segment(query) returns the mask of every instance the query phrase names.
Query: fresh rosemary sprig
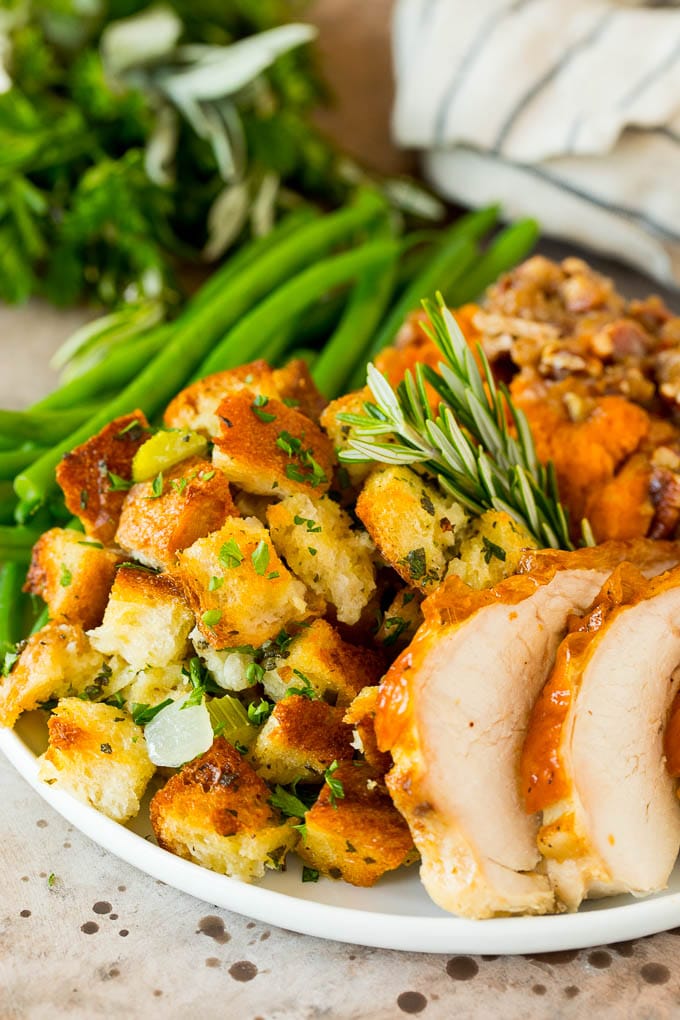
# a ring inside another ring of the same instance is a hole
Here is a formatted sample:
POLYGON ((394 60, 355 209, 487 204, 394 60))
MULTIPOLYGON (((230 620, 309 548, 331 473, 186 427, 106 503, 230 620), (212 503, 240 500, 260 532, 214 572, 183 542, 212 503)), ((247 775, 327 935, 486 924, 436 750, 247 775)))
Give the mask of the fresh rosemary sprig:
MULTIPOLYGON (((408 371, 396 390, 372 364, 368 367, 367 382, 375 401, 365 403, 365 414, 339 416, 354 429, 348 449, 339 455, 344 462, 376 461, 388 464, 420 465, 437 478, 442 489, 476 515, 492 509, 506 512, 544 547, 572 549, 567 512, 560 502, 553 463, 543 466, 538 460, 530 427, 524 413, 515 406, 505 385, 497 384, 483 350, 478 346, 481 371, 454 317, 438 295, 440 307, 431 302, 423 302, 433 327, 427 330, 444 357, 437 371, 422 363, 415 366, 415 374, 408 371), (441 398, 437 415, 432 413, 426 390, 427 382, 441 398), (515 428, 511 432, 508 414, 515 428)), ((582 522, 584 544, 594 544, 587 522, 582 522)))

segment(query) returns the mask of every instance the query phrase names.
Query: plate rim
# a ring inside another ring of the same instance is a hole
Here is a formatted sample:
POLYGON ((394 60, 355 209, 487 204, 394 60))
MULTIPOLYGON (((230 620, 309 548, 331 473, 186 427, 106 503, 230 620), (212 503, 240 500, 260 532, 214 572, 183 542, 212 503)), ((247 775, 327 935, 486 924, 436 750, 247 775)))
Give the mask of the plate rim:
POLYGON ((67 821, 96 844, 138 870, 197 899, 283 929, 328 940, 390 950, 429 953, 501 954, 512 955, 573 950, 648 936, 680 925, 680 893, 668 892, 631 903, 571 914, 498 918, 479 921, 453 916, 429 917, 368 911, 308 900, 218 874, 168 852, 63 791, 48 786, 38 778, 38 758, 16 732, 0 726, 0 750, 30 787, 67 821))

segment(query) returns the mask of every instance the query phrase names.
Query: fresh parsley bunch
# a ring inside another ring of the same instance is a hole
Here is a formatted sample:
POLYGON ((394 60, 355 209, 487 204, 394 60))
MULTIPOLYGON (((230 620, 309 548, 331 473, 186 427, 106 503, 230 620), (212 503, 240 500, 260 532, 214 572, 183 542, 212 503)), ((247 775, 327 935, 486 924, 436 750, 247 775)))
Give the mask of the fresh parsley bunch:
POLYGON ((312 27, 291 22, 304 5, 287 0, 175 0, 158 5, 138 0, 15 0, 0 7, 0 299, 18 303, 36 292, 64 305, 89 295, 108 305, 148 298, 176 299, 175 269, 182 258, 215 260, 232 244, 252 233, 266 233, 281 208, 295 204, 295 192, 340 201, 347 191, 336 154, 311 125, 308 114, 323 93, 305 45, 315 35, 312 27))

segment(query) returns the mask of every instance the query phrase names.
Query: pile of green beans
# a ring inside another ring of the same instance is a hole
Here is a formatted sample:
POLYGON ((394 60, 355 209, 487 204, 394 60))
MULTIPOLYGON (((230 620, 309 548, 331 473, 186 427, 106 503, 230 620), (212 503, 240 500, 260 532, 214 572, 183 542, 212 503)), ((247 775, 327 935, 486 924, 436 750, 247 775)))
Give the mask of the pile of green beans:
POLYGON ((329 399, 364 384, 367 363, 392 341, 409 313, 439 290, 453 307, 474 299, 499 275, 526 256, 537 238, 537 225, 528 219, 500 231, 484 250, 484 237, 496 228, 499 210, 494 206, 464 216, 447 229, 400 236, 380 193, 367 188, 347 207, 327 215, 307 206, 289 214, 269 235, 247 243, 208 279, 173 322, 164 322, 102 349, 102 360, 85 369, 26 411, 0 411, 0 655, 17 640, 16 608, 32 546, 44 527, 67 520, 55 480, 55 469, 65 453, 84 442, 114 418, 140 408, 152 420, 187 382, 261 357, 277 366, 294 355, 304 358, 320 391, 329 399))

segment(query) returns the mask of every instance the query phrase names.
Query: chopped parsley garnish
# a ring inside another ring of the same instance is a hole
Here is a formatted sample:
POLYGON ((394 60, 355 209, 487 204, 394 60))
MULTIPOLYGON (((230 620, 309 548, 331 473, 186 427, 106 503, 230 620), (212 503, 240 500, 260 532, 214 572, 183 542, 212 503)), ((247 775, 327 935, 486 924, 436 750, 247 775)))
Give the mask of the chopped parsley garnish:
POLYGON ((89 500, 89 494, 87 490, 83 489, 80 493, 79 501, 81 509, 85 510, 87 508, 89 500))
POLYGON ((288 791, 283 787, 277 784, 269 803, 280 810, 282 814, 288 817, 298 817, 303 818, 309 807, 294 794, 288 791))
POLYGON ((54 889, 57 879, 56 875, 53 872, 49 874, 47 881, 47 885, 49 889, 54 889))
POLYGON ((248 706, 247 711, 248 718, 251 723, 256 726, 262 725, 269 717, 273 709, 273 704, 261 698, 257 703, 253 702, 248 706))
POLYGON ((426 573, 427 566, 426 563, 426 557, 424 548, 420 547, 409 552, 404 559, 400 562, 408 567, 410 575, 413 580, 418 580, 423 578, 426 573))
POLYGON ((318 699, 319 696, 308 677, 298 669, 293 669, 293 674, 302 682, 302 686, 292 686, 287 688, 285 692, 284 697, 296 695, 312 700, 318 699))
POLYGON ((330 790, 330 802, 332 807, 337 808, 337 800, 345 798, 344 788, 342 782, 333 775, 337 770, 339 766, 337 760, 334 760, 332 764, 324 771, 324 779, 330 790))
POLYGON ((229 569, 237 568, 243 562, 244 556, 234 539, 231 539, 222 545, 219 554, 219 559, 222 564, 229 569))
POLYGON ((207 627, 212 628, 218 624, 222 617, 222 611, 217 609, 211 609, 213 610, 208 610, 202 614, 201 620, 207 627))
POLYGON ((3 660, 2 673, 3 676, 8 676, 17 661, 19 657, 19 652, 16 648, 6 652, 3 660))
POLYGON ((61 563, 61 570, 59 583, 61 587, 66 587, 70 586, 73 580, 72 572, 68 569, 64 563, 61 563))
POLYGON ((182 494, 188 483, 188 480, 185 476, 180 478, 171 480, 171 486, 174 490, 180 494, 182 494))
POLYGON ((162 710, 173 703, 173 699, 167 698, 159 704, 155 706, 151 706, 147 704, 133 703, 131 706, 131 713, 134 723, 140 726, 144 726, 149 722, 162 710))
POLYGON ((320 872, 316 869, 309 867, 305 865, 302 870, 302 882, 305 883, 312 882, 314 883, 318 881, 320 876, 320 872))
POLYGON ((287 407, 292 408, 296 408, 300 406, 300 401, 294 398, 288 397, 283 397, 282 401, 287 407))
POLYGON ((101 752, 109 755, 113 753, 112 750, 111 744, 106 742, 100 744, 100 748, 101 752))
POLYGON ((254 685, 258 683, 261 683, 264 677, 264 669, 257 663, 254 662, 249 664, 246 670, 245 675, 249 685, 254 685))
POLYGON ((254 414, 264 423, 269 423, 276 420, 276 415, 266 411, 264 409, 269 402, 269 398, 261 394, 256 396, 251 406, 254 414))
POLYGON ((482 536, 482 538, 484 549, 484 557, 485 563, 489 564, 491 559, 494 558, 504 562, 506 559, 506 553, 505 549, 490 541, 486 536, 482 536))
POLYGON ((431 499, 427 493, 423 491, 421 496, 420 503, 421 507, 425 510, 428 515, 433 516, 435 515, 435 508, 433 503, 431 499))
POLYGON ((159 472, 153 480, 151 488, 151 495, 146 498, 155 499, 163 495, 163 484, 164 486, 163 472, 159 472))
POLYGON ((278 436, 276 440, 276 445, 285 452, 288 456, 293 457, 300 453, 302 446, 302 440, 293 436, 284 429, 278 436))
POLYGON ((383 646, 388 647, 394 644, 408 627, 408 621, 398 616, 384 618, 383 627, 389 632, 383 640, 383 646))
POLYGON ((298 526, 305 525, 308 533, 320 533, 322 530, 322 526, 312 519, 309 519, 295 514, 294 519, 294 524, 298 526))
POLYGON ((208 591, 213 591, 217 590, 223 586, 224 582, 224 577, 215 576, 211 576, 208 586, 208 591))
POLYGON ((316 556, 317 554, 317 549, 313 547, 310 546, 306 548, 311 556, 316 556))
POLYGON ((126 437, 131 441, 136 441, 142 438, 142 437, 146 431, 141 424, 138 419, 133 419, 122 429, 114 437, 118 439, 126 437))
POLYGON ((110 491, 128 491, 132 486, 134 482, 130 479, 125 479, 113 472, 109 471, 108 470, 107 475, 109 482, 109 487, 110 491))
POLYGON ((265 575, 267 568, 269 564, 270 556, 269 546, 265 540, 261 540, 251 555, 251 560, 256 573, 261 576, 265 575))
POLYGON ((102 543, 94 540, 80 540, 77 544, 98 549, 102 549, 104 548, 102 543))
POLYGON ((113 707, 121 709, 125 707, 125 699, 122 693, 121 694, 120 690, 107 698, 104 703, 113 707))
POLYGON ((207 472, 201 472, 198 476, 201 481, 209 481, 215 476, 216 472, 215 470, 211 470, 207 472))

